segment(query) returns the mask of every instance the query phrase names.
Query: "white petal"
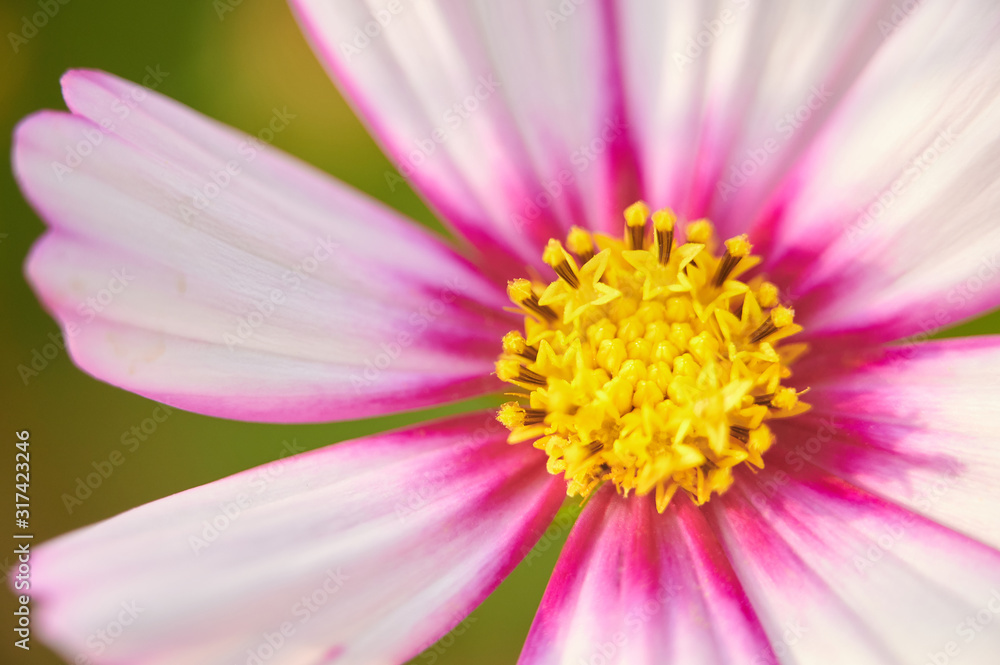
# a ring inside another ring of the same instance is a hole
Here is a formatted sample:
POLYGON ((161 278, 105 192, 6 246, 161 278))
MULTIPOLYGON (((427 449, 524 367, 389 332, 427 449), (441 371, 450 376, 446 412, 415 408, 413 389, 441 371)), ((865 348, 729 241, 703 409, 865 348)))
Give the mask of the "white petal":
POLYGON ((751 602, 765 624, 783 663, 852 663, 875 665, 925 663, 939 653, 970 665, 990 665, 1000 649, 1000 553, 810 467, 796 472, 778 463, 758 475, 740 472, 731 491, 708 505, 714 524, 751 602), (966 626, 968 620, 989 624, 966 626))
MULTIPOLYGON (((837 426, 837 444, 818 447, 814 441, 804 452, 814 462, 849 481, 992 546, 1000 549, 1000 447, 997 443, 997 426, 1000 421, 1000 338, 990 336, 946 340, 894 349, 848 376, 816 388, 813 412, 787 422, 797 428, 787 433, 806 439, 825 422, 837 426)), ((802 465, 801 453, 792 457, 802 465)))
POLYGON ((710 216, 723 234, 744 233, 758 208, 765 202, 839 104, 884 41, 876 20, 892 12, 893 1, 847 0, 831 3, 808 3, 780 0, 760 3, 743 0, 720 2, 648 2, 624 0, 613 3, 618 14, 628 120, 641 170, 643 195, 655 206, 669 205, 687 219, 710 216))
POLYGON ((473 414, 408 430, 350 442, 273 463, 154 502, 44 545, 33 557, 32 589, 43 635, 66 656, 84 655, 95 663, 242 665, 257 658, 271 665, 402 663, 455 625, 507 575, 536 540, 565 498, 565 484, 545 471, 544 456, 529 446, 510 446, 491 412, 473 414))
POLYGON ((990 1, 966 0, 959 2, 921 3, 902 19, 807 154, 762 215, 755 235, 768 242, 766 267, 795 297, 808 335, 857 333, 879 340, 890 340, 938 329, 1000 305, 1000 224, 996 223, 1000 202, 1000 61, 1000 6, 990 1))
POLYGON ((520 274, 525 263, 540 266, 540 249, 548 238, 562 236, 571 225, 620 228, 622 209, 638 197, 616 64, 614 18, 602 3, 555 0, 488 2, 401 3, 398 12, 379 11, 360 0, 333 3, 320 0, 295 0, 294 4, 320 57, 390 155, 435 209, 479 248, 493 257, 507 253, 512 274, 520 274))
POLYGON ((18 126, 13 163, 23 190, 54 231, 33 249, 28 268, 31 281, 66 330, 76 362, 99 378, 161 401, 212 415, 260 420, 309 421, 353 418, 424 406, 493 389, 492 362, 511 318, 498 311, 507 302, 501 288, 485 280, 474 267, 433 236, 296 161, 145 89, 98 72, 70 72, 63 81, 71 108, 87 117, 39 113, 18 126), (126 117, 110 114, 120 106, 126 117))
POLYGON ((519 662, 523 665, 573 665, 596 662, 625 665, 650 665, 674 663, 713 665, 757 658, 762 662, 775 657, 750 604, 702 514, 684 497, 678 497, 665 514, 657 514, 652 496, 621 499, 609 485, 591 499, 572 532, 547 589, 519 662))

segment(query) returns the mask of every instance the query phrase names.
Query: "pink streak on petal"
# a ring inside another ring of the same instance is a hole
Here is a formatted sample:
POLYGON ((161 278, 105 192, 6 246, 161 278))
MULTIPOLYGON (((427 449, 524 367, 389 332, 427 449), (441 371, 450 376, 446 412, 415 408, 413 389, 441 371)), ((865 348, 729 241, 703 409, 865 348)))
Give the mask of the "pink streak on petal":
POLYGON ((259 145, 252 157, 238 158, 247 137, 204 118, 174 102, 101 72, 70 72, 63 81, 72 106, 92 119, 46 111, 22 121, 15 136, 14 167, 26 195, 54 230, 34 247, 27 266, 30 281, 66 331, 72 353, 87 371, 118 386, 210 415, 288 422, 348 419, 431 405, 495 389, 491 373, 499 339, 514 320, 499 309, 507 302, 502 290, 478 274, 474 266, 431 235, 274 150, 259 145), (238 162, 238 173, 203 206, 194 205, 227 161, 238 162), (67 173, 52 168, 65 157, 65 146, 92 141, 94 151, 67 173), (142 98, 125 118, 101 124, 119 99, 142 98), (101 306, 87 304, 100 295, 101 306))
POLYGON ((342 3, 335 8, 327 3, 297 0, 292 4, 321 59, 391 156, 405 167, 418 191, 479 250, 495 258, 507 278, 521 273, 525 264, 546 270, 537 257, 546 239, 561 236, 573 225, 596 228, 620 224, 621 202, 637 194, 616 56, 617 26, 610 2, 584 3, 574 7, 573 16, 554 30, 546 7, 525 1, 481 5, 407 5, 360 54, 345 52, 341 45, 372 16, 362 3, 342 3), (407 158, 455 108, 453 103, 467 97, 485 74, 501 84, 469 117, 444 132, 444 140, 412 170, 407 158))
POLYGON ((525 664, 573 664, 593 661, 637 665, 673 662, 710 664, 735 661, 749 654, 765 659, 774 657, 763 631, 717 541, 700 512, 683 496, 662 515, 657 513, 651 497, 622 499, 608 486, 591 499, 572 532, 542 602, 519 662, 525 664))
MULTIPOLYGON (((990 603, 990 589, 1000 589, 1000 553, 807 465, 801 469, 772 455, 767 468, 755 476, 741 469, 730 492, 708 505, 712 520, 755 608, 773 629, 796 625, 796 639, 786 639, 783 648, 795 662, 811 662, 906 663, 917 662, 953 639, 960 621, 990 603)), ((1000 634, 992 634, 968 649, 970 663, 1000 649, 1000 634)))
MULTIPOLYGON (((887 350, 881 357, 873 358, 849 375, 837 377, 810 395, 814 410, 775 429, 779 440, 792 439, 810 443, 812 462, 856 485, 997 548, 1000 548, 1000 518, 993 508, 1000 500, 1000 450, 996 445, 997 405, 1000 401, 1000 338, 993 336, 938 341, 887 350), (836 446, 809 440, 823 425, 828 432, 832 423, 836 428, 836 446)), ((792 453, 801 465, 801 453, 792 453)))
POLYGON ((1000 228, 991 222, 1000 203, 998 132, 1000 125, 1000 83, 994 75, 1000 63, 1000 9, 990 2, 924 3, 905 15, 905 20, 892 33, 833 115, 757 217, 752 236, 766 239, 767 263, 762 267, 789 291, 809 337, 824 345, 839 338, 853 344, 870 344, 902 339, 921 339, 939 329, 1000 306, 997 256, 1000 251, 1000 228))
POLYGON ((64 655, 85 654, 95 663, 241 665, 286 623, 291 630, 267 662, 284 665, 334 657, 337 664, 401 662, 413 657, 456 624, 510 572, 543 531, 564 499, 565 485, 545 471, 543 455, 529 446, 510 446, 491 412, 481 412, 322 449, 273 463, 157 501, 43 545, 33 560, 33 589, 41 634, 64 655), (123 602, 136 604, 143 612, 98 654, 86 639, 116 617, 123 602))

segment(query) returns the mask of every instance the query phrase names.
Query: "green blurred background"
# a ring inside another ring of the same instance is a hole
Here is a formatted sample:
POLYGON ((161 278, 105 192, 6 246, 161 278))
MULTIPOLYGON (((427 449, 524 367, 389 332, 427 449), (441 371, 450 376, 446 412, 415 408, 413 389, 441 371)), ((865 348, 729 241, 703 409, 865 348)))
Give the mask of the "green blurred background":
MULTIPOLYGON (((162 0, 138 3, 125 0, 70 1, 15 53, 7 34, 21 32, 23 17, 39 12, 38 0, 2 0, 0 17, 4 38, 0 87, 0 143, 9 155, 11 129, 20 118, 41 108, 64 109, 57 80, 68 67, 100 68, 139 82, 149 66, 168 73, 158 91, 245 131, 255 133, 270 119, 273 107, 286 108, 297 117, 273 143, 437 230, 442 228, 408 187, 388 188, 384 174, 392 168, 329 81, 308 48, 284 3, 279 0, 230 1, 233 10, 220 15, 212 0, 162 0)), ((93 380, 75 368, 63 352, 25 384, 16 367, 30 364, 33 352, 45 346, 58 328, 39 305, 22 277, 22 264, 32 242, 43 232, 41 223, 19 194, 5 158, 0 176, 0 253, 2 306, 0 356, 4 448, 0 456, 0 480, 13 483, 14 431, 30 429, 32 437, 32 530, 39 541, 116 514, 131 507, 279 458, 291 440, 310 449, 427 418, 427 413, 356 422, 313 426, 274 426, 231 422, 174 411, 83 504, 68 512, 60 497, 121 446, 121 434, 151 417, 157 404, 93 380)), ((561 536, 531 566, 523 566, 478 610, 465 628, 413 662, 442 665, 463 663, 514 664, 558 550, 561 536)), ((0 592, 0 663, 50 664, 62 662, 33 638, 28 654, 12 646, 12 594, 0 592)), ((947 334, 973 334, 1000 331, 1000 316, 995 314, 947 334)), ((0 564, 6 570, 13 561, 12 546, 0 546, 0 564)), ((434 411, 434 415, 476 406, 469 403, 434 411)), ((0 528, 0 542, 13 542, 0 528)))
MULTIPOLYGON (((211 0, 159 0, 151 3, 122 0, 71 0, 15 53, 7 33, 21 33, 23 17, 40 11, 36 0, 1 0, 0 19, 4 39, 0 49, 0 139, 4 155, 9 155, 12 129, 19 119, 42 108, 64 109, 58 79, 68 67, 100 68, 134 81, 142 81, 147 66, 169 73, 157 90, 212 117, 253 134, 268 123, 276 106, 297 116, 273 143, 437 230, 442 229, 412 191, 399 185, 391 192, 384 176, 392 167, 327 78, 282 0, 241 1, 221 16, 211 0)), ((60 497, 121 446, 121 434, 152 416, 156 403, 96 381, 75 368, 63 351, 25 385, 16 367, 31 364, 33 350, 41 350, 59 328, 40 306, 23 278, 22 265, 31 244, 43 231, 42 223, 20 195, 4 157, 0 177, 0 254, 2 301, 0 360, 3 440, 9 442, 0 454, 0 478, 12 493, 15 431, 31 430, 31 526, 37 542, 114 515, 129 508, 282 457, 286 440, 311 449, 424 419, 428 413, 318 426, 277 426, 232 422, 175 411, 85 500, 69 514, 60 497)), ((515 663, 559 548, 558 543, 515 573, 474 615, 472 621, 413 663, 515 663)), ((12 646, 14 597, 5 590, 0 596, 0 662, 39 665, 63 662, 34 638, 28 653, 12 646)), ((13 562, 12 545, 0 545, 0 563, 5 571, 13 562)), ((6 527, 0 530, 0 542, 11 543, 12 519, 3 507, 6 527)), ((435 415, 478 406, 469 403, 431 412, 435 415)))

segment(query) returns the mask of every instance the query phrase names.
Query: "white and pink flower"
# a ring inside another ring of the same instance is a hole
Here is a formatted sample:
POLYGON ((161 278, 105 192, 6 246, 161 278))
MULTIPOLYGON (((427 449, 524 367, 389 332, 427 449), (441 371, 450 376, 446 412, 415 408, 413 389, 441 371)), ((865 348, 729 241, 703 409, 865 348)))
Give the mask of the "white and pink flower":
MULTIPOLYGON (((506 390, 493 371, 506 333, 525 324, 504 293, 512 278, 558 281, 542 251, 576 227, 621 238, 623 210, 639 199, 676 212, 678 237, 697 238, 692 222, 708 217, 722 236, 748 235, 763 262, 747 271, 747 302, 766 276, 795 314, 807 352, 787 361, 812 410, 770 422, 762 470, 738 463, 710 499, 687 486, 627 492, 633 467, 590 466, 594 485, 555 570, 520 658, 525 665, 596 663, 992 664, 1000 652, 1000 420, 1000 338, 923 341, 931 332, 1000 305, 1000 7, 990 0, 716 3, 597 0, 391 3, 382 25, 358 45, 355 31, 374 20, 370 2, 297 0, 292 4, 323 62, 408 180, 462 240, 453 245, 296 160, 150 91, 101 72, 73 70, 62 81, 69 113, 42 111, 24 120, 16 131, 14 163, 22 190, 50 227, 28 259, 28 279, 64 328, 75 363, 99 379, 173 406, 224 418, 292 423, 372 417, 506 390), (119 270, 133 279, 106 307, 85 316, 75 306, 119 270), (66 166, 66 149, 85 144, 88 153, 66 166), (308 276, 290 270, 309 258, 308 276)), ((45 544, 37 554, 33 587, 46 641, 70 659, 80 652, 99 663, 403 663, 447 632, 492 591, 528 552, 566 501, 569 455, 516 443, 488 410, 317 450, 169 497, 45 544), (96 654, 86 640, 120 618, 127 626, 96 654)), ((721 411, 692 406, 693 428, 729 425, 741 430, 726 454, 742 451, 770 407, 749 393, 721 411)), ((685 283, 720 260, 706 251, 671 274, 685 283)), ((521 361, 545 390, 553 386, 538 357, 521 361)), ((776 352, 751 335, 757 360, 776 352)), ((706 475, 722 463, 702 446, 706 475)), ((540 428, 552 436, 551 406, 540 428)))

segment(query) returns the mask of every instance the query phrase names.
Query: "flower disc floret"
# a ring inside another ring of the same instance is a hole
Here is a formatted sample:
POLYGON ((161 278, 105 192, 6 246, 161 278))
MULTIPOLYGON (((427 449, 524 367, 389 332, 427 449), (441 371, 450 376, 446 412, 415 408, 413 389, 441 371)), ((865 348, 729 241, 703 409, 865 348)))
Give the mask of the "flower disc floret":
POLYGON ((525 316, 524 330, 507 333, 496 367, 498 378, 517 387, 515 400, 502 405, 497 419, 510 430, 510 443, 531 442, 548 454, 548 471, 566 476, 568 495, 587 497, 605 482, 613 482, 620 493, 655 494, 658 510, 663 511, 679 489, 700 505, 731 487, 734 467, 742 463, 763 469, 763 456, 774 441, 766 420, 795 415, 808 409, 794 389, 782 383, 791 375, 789 365, 806 347, 783 343, 799 330, 792 310, 781 305, 777 288, 762 277, 740 278, 758 264, 747 235, 730 238, 719 248, 711 222, 701 219, 686 225, 686 243, 674 242, 676 216, 668 209, 651 213, 641 201, 627 208, 622 239, 573 228, 564 244, 552 238, 542 256, 558 277, 547 285, 526 279, 512 280, 507 291, 512 301, 525 316))

